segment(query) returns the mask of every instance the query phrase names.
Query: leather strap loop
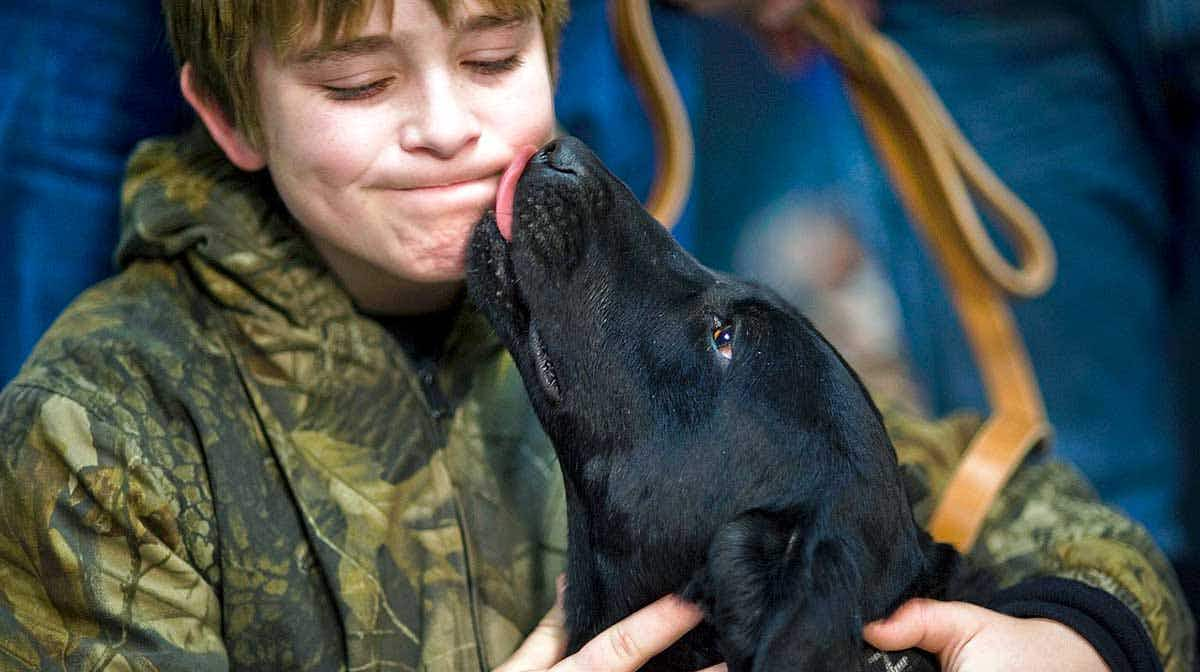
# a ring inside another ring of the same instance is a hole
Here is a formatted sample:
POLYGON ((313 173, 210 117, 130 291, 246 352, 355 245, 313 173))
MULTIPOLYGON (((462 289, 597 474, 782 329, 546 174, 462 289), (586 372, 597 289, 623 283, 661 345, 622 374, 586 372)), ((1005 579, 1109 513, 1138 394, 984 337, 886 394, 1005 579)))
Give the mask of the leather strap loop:
MULTIPOLYGON (((929 141, 940 146, 955 165, 938 176, 944 187, 941 198, 949 209, 975 262, 990 280, 1013 295, 1027 297, 1039 296, 1053 283, 1056 263, 1053 247, 1036 215, 995 176, 964 137, 930 85, 905 52, 845 5, 827 0, 814 0, 796 19, 804 31, 836 57, 854 93, 869 88, 883 98, 856 102, 860 112, 863 104, 885 104, 889 113, 902 112, 909 118, 907 125, 919 123, 930 131, 929 141), (998 252, 971 201, 971 195, 977 196, 1004 228, 1023 264, 1015 268, 998 252)), ((887 132, 901 132, 907 129, 893 124, 887 132)))
POLYGON ((648 0, 610 0, 608 7, 610 24, 618 51, 647 111, 652 126, 656 157, 655 179, 645 207, 661 223, 669 229, 673 228, 682 215, 690 193, 694 162, 694 144, 688 115, 681 96, 668 67, 654 28, 648 0))
POLYGON ((1038 385, 1017 327, 1001 290, 1027 297, 1045 290, 1053 279, 1054 259, 1051 243, 1034 214, 994 176, 964 139, 924 77, 903 51, 836 0, 813 0, 797 18, 805 30, 840 59, 854 105, 904 205, 938 260, 982 377, 992 415, 974 437, 930 519, 930 534, 966 553, 974 543, 994 499, 1028 452, 1051 435, 1038 385), (977 193, 1002 225, 1007 225, 1025 265, 1019 269, 1009 266, 994 249, 970 198, 970 192, 977 193))
MULTIPOLYGON (((1034 214, 991 172, 967 142, 926 80, 905 53, 839 0, 812 0, 796 16, 799 28, 838 59, 847 82, 852 101, 897 192, 936 257, 979 368, 992 413, 973 440, 947 486, 930 521, 931 535, 966 552, 973 546, 992 503, 1013 472, 1034 447, 1047 441, 1051 432, 1033 370, 1003 292, 1030 297, 1045 291, 1054 280, 1055 258, 1051 242, 1034 214), (997 251, 974 206, 972 194, 986 206, 1014 244, 1022 266, 1014 267, 997 251)), ((615 32, 636 85, 641 88, 654 126, 659 170, 649 209, 670 227, 682 210, 691 178, 692 143, 686 115, 653 32, 647 0, 610 0, 615 32)))

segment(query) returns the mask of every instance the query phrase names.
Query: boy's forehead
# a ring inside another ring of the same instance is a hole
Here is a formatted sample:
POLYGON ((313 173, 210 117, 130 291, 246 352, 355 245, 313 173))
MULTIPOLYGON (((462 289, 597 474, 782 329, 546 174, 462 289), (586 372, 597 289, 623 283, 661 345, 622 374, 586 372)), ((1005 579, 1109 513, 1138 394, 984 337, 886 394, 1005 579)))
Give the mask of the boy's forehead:
POLYGON ((354 7, 351 13, 330 13, 322 7, 308 13, 308 17, 300 23, 302 29, 284 44, 276 43, 293 56, 302 51, 314 48, 323 48, 355 39, 366 32, 391 31, 397 16, 403 16, 404 5, 419 4, 434 11, 448 29, 464 31, 486 28, 520 19, 530 18, 537 13, 538 0, 368 0, 354 7))

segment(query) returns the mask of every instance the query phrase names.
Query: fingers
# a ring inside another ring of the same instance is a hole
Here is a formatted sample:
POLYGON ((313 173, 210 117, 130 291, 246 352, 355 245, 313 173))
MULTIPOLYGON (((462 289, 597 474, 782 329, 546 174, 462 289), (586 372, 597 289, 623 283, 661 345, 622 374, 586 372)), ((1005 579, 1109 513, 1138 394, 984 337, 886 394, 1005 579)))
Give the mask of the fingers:
POLYGON ((555 603, 521 645, 507 661, 494 670, 494 672, 516 672, 532 670, 546 670, 561 659, 565 653, 568 641, 563 603, 565 584, 565 577, 560 575, 557 580, 557 594, 555 603))
POLYGON ((866 641, 880 650, 892 651, 915 647, 940 656, 944 654, 948 655, 959 648, 975 634, 981 625, 980 608, 960 602, 943 602, 922 598, 915 598, 905 603, 888 618, 867 624, 862 633, 866 641))
POLYGON ((631 672, 639 668, 656 654, 667 648, 702 620, 701 609, 669 594, 612 626, 590 641, 577 653, 553 668, 555 672, 631 672))
MULTIPOLYGON (((560 576, 556 603, 510 658, 494 672, 521 672, 550 669, 556 672, 633 672, 655 655, 668 647, 702 620, 701 609, 674 596, 667 596, 636 612, 598 635, 573 656, 560 661, 568 643, 563 606, 564 579, 560 576)), ((725 672, 724 664, 707 668, 699 672, 725 672)))

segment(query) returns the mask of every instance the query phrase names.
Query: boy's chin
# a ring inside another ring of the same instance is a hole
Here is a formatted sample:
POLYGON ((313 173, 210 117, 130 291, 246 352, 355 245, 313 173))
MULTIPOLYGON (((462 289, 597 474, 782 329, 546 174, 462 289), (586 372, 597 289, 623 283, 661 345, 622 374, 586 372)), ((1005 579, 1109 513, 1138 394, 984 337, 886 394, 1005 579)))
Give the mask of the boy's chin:
POLYGON ((371 313, 395 315, 414 315, 437 312, 449 308, 456 303, 465 283, 465 259, 440 256, 416 260, 409 259, 404 263, 362 263, 351 278, 338 274, 360 310, 371 313))

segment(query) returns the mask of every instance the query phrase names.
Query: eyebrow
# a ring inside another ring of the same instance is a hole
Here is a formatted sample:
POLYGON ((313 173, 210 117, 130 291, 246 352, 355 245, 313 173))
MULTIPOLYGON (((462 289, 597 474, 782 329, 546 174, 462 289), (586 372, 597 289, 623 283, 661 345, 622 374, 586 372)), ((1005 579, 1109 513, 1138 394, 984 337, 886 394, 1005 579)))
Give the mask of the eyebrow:
POLYGON ((470 33, 511 27, 525 22, 529 17, 521 15, 514 15, 500 16, 492 14, 477 14, 459 21, 455 27, 456 31, 460 33, 470 33))
MULTIPOLYGON (((300 51, 291 60, 296 63, 308 66, 325 64, 350 59, 357 56, 372 54, 387 50, 394 46, 391 36, 384 34, 357 37, 328 45, 321 45, 300 51)), ((471 16, 459 21, 454 27, 455 32, 462 34, 475 33, 512 27, 525 22, 528 17, 520 16, 499 16, 491 14, 481 14, 471 16)))
POLYGON ((388 35, 367 35, 328 45, 322 45, 300 51, 292 60, 300 65, 316 65, 349 59, 357 56, 376 53, 390 48, 394 43, 388 35))

